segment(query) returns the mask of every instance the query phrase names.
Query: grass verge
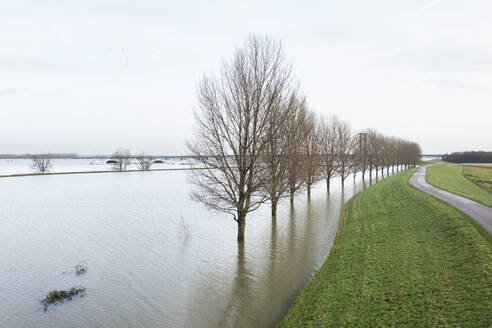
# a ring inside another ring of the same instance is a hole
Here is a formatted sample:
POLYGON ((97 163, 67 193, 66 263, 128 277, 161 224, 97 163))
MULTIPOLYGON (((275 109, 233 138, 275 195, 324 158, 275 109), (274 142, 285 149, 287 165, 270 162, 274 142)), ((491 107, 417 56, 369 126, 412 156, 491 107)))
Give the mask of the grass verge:
POLYGON ((492 321, 492 237, 470 218, 452 207, 410 186, 408 181, 414 169, 389 177, 353 197, 343 208, 336 239, 327 259, 298 298, 278 327, 437 327, 489 327, 492 321))
POLYGON ((461 165, 455 164, 446 163, 433 166, 427 168, 426 181, 434 186, 478 202, 486 206, 492 207, 492 195, 485 190, 476 185, 461 175, 462 169, 461 165))

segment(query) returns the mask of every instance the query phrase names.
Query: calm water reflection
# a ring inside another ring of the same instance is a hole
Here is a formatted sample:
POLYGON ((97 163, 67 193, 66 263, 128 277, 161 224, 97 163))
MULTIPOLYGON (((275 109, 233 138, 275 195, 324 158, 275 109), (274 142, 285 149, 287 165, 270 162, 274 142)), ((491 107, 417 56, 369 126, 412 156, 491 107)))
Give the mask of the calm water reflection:
POLYGON ((230 217, 205 210, 202 206, 189 200, 190 187, 184 172, 139 172, 124 174, 79 175, 11 178, 0 180, 0 327, 271 327, 282 318, 289 306, 327 256, 335 235, 341 206, 354 194, 370 184, 368 176, 364 184, 358 176, 355 181, 350 177, 342 191, 339 179, 334 179, 329 196, 322 182, 313 190, 311 199, 298 195, 293 208, 287 201, 279 205, 277 220, 272 222, 269 207, 265 206, 248 216, 245 244, 241 247, 236 244, 236 224, 230 217), (61 305, 53 306, 44 314, 38 300, 54 289, 67 289, 76 284, 87 287, 87 296, 61 305), (81 260, 87 260, 90 269, 86 275, 62 274, 81 260))

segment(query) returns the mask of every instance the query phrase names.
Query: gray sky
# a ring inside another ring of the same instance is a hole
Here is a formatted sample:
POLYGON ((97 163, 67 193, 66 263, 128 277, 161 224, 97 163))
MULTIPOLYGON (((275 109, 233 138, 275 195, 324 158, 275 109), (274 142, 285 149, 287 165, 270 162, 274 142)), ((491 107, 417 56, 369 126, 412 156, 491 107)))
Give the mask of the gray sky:
POLYGON ((214 1, 92 0, 76 1, 0 0, 0 153, 45 152, 78 152, 82 154, 112 153, 118 147, 128 148, 133 152, 180 154, 186 152, 185 140, 191 136, 192 112, 196 104, 196 86, 203 73, 216 72, 223 58, 230 58, 235 47, 242 45, 250 32, 268 34, 281 40, 307 95, 311 109, 320 113, 334 114, 351 123, 355 130, 375 128, 384 133, 410 139, 420 143, 425 154, 466 150, 492 150, 492 0, 326 1, 214 1))

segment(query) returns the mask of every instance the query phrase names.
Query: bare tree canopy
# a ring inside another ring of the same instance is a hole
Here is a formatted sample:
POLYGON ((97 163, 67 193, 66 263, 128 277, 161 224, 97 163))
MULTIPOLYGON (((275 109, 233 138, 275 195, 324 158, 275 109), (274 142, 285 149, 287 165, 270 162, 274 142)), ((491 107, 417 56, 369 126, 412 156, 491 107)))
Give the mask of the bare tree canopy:
POLYGON ((344 121, 336 120, 335 123, 335 127, 337 142, 337 171, 341 177, 342 187, 344 184, 344 182, 348 175, 350 174, 353 163, 351 154, 352 152, 353 143, 352 132, 350 124, 344 121))
POLYGON ((297 97, 294 99, 295 103, 292 111, 290 114, 286 124, 287 135, 285 136, 287 141, 287 175, 290 200, 292 206, 294 202, 294 197, 296 193, 304 188, 304 162, 305 158, 303 146, 304 144, 305 130, 305 126, 308 112, 306 106, 306 102, 305 97, 297 97))
POLYGON ((149 170, 152 165, 154 162, 154 157, 149 155, 146 156, 143 152, 136 156, 136 159, 139 169, 144 170, 149 170))
POLYGON ((333 116, 328 119, 326 117, 322 117, 319 121, 320 144, 321 164, 321 173, 323 177, 326 181, 327 190, 331 189, 330 188, 330 181, 337 171, 337 164, 336 155, 338 151, 338 137, 336 128, 338 120, 337 116, 333 116))
POLYGON ((51 165, 51 156, 48 152, 47 154, 41 154, 33 155, 32 162, 33 160, 32 166, 34 169, 42 173, 44 173, 48 170, 51 165))
POLYGON ((291 83, 291 66, 287 63, 280 43, 267 36, 251 35, 243 47, 236 50, 232 60, 224 63, 218 77, 204 76, 198 88, 199 110, 195 111, 195 124, 194 139, 187 144, 190 151, 197 158, 205 169, 191 171, 190 178, 195 187, 192 197, 210 208, 231 214, 238 225, 237 241, 243 241, 247 214, 255 209, 267 199, 264 193, 258 192, 262 185, 259 172, 261 168, 261 156, 266 145, 266 135, 270 126, 271 117, 289 92, 291 83))
POLYGON ((321 162, 321 157, 319 156, 321 152, 321 137, 316 114, 313 112, 309 111, 303 126, 303 145, 302 149, 303 153, 303 177, 308 196, 310 198, 312 186, 317 182, 322 179, 321 162))
POLYGON ((297 89, 293 89, 290 97, 283 97, 274 110, 274 114, 270 116, 265 141, 266 144, 263 150, 261 157, 262 169, 260 170, 262 185, 261 191, 267 196, 271 204, 272 218, 276 218, 276 213, 278 201, 283 197, 287 195, 289 190, 289 157, 292 152, 292 144, 289 135, 295 129, 298 124, 296 120, 296 113, 300 110, 298 106, 303 106, 303 101, 300 102, 297 89))
POLYGON ((113 163, 112 161, 113 169, 121 171, 126 170, 128 166, 131 162, 131 155, 129 150, 127 149, 123 149, 119 149, 113 153, 112 157, 113 163))
MULTIPOLYGON (((194 138, 187 145, 190 152, 200 163, 204 170, 190 170, 189 177, 195 188, 191 197, 212 209, 230 214, 238 225, 237 240, 243 242, 247 214, 269 200, 272 208, 272 218, 276 217, 277 202, 283 197, 290 195, 291 205, 297 192, 305 188, 309 195, 313 184, 324 178, 329 189, 330 179, 337 173, 341 178, 342 185, 349 174, 360 172, 385 170, 389 174, 389 166, 400 165, 414 165, 420 157, 420 150, 417 144, 382 135, 372 130, 353 135, 350 124, 333 117, 328 120, 308 110, 305 98, 299 94, 298 84, 293 80, 291 65, 286 62, 280 43, 268 37, 252 35, 242 48, 237 49, 230 61, 224 62, 218 76, 208 75, 203 77, 198 87, 198 99, 199 107, 195 112, 194 138)), ((143 157, 136 158, 143 169, 143 157)))

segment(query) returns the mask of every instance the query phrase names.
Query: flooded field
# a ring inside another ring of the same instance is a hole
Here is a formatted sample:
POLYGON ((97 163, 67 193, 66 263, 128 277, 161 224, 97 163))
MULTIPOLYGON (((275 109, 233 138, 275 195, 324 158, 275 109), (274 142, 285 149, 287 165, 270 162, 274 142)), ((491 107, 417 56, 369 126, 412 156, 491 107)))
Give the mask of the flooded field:
POLYGON ((18 177, 0 179, 0 291, 0 327, 272 327, 286 312, 289 306, 327 256, 335 236, 341 205, 367 184, 349 177, 343 191, 337 178, 333 179, 331 194, 327 195, 324 183, 319 183, 308 200, 304 195, 298 196, 292 209, 286 200, 279 205, 277 222, 272 222, 268 203, 247 217, 245 247, 238 248, 236 241, 236 224, 230 217, 210 211, 189 199, 191 187, 184 171, 136 172, 124 174, 98 174, 18 177), (40 302, 51 290, 68 290, 74 286, 85 286, 86 295, 58 305, 51 305, 45 313, 40 302), (87 273, 77 276, 72 268, 83 260, 88 263, 87 273))

